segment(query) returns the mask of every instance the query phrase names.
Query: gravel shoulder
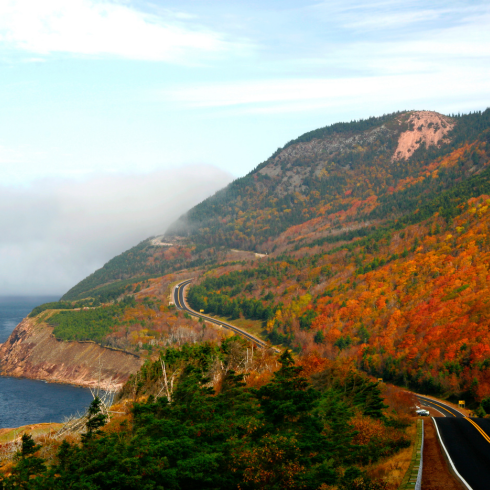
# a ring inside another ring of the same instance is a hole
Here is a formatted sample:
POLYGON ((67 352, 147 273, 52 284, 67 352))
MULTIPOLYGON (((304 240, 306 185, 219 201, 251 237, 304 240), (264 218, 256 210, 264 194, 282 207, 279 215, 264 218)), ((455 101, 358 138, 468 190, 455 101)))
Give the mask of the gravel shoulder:
POLYGON ((432 418, 426 420, 423 427, 425 427, 424 436, 423 468, 422 481, 422 488, 425 490, 467 490, 450 471, 449 466, 439 442, 432 418))

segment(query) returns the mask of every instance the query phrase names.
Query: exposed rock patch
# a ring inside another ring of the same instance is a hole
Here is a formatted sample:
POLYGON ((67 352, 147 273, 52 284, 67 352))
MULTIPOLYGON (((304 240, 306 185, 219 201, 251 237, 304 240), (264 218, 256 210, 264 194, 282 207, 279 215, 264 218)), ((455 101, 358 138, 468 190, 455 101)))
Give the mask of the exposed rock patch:
MULTIPOLYGON (((325 166, 334 155, 351 151, 360 146, 371 144, 381 137, 387 137, 395 134, 395 130, 389 128, 383 124, 376 128, 357 133, 334 134, 324 139, 316 139, 306 142, 300 142, 287 147, 283 150, 264 167, 258 171, 258 175, 263 175, 277 180, 274 193, 280 197, 297 192, 304 193, 308 191, 308 187, 304 183, 308 178, 313 176, 320 177, 325 166), (301 165, 296 163, 301 160, 301 165)), ((345 171, 351 170, 349 166, 339 168, 345 171)))
POLYGON ((454 123, 450 118, 431 111, 418 111, 411 114, 408 120, 409 128, 408 130, 400 134, 397 147, 391 161, 400 160, 407 160, 424 143, 426 147, 433 146, 438 146, 443 143, 449 141, 446 137, 449 131, 453 129, 454 123))
POLYGON ((62 383, 67 383, 87 387, 95 387, 100 382, 102 388, 112 387, 118 389, 126 382, 130 375, 138 370, 142 364, 142 360, 137 356, 117 350, 104 348, 93 342, 61 341, 56 339, 52 334, 53 328, 44 324, 36 324, 36 319, 26 318, 16 327, 6 342, 0 345, 0 374, 5 376, 22 377, 62 383))

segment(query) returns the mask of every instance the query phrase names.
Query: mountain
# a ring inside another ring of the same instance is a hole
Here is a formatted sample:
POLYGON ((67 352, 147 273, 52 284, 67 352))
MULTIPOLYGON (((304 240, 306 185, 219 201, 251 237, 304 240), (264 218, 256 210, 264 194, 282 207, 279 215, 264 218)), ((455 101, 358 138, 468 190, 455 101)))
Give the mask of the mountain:
POLYGON ((180 324, 189 339, 203 336, 191 323, 185 324, 165 306, 171 286, 179 279, 195 278, 187 297, 192 307, 232 320, 270 341, 304 353, 315 351, 326 357, 350 359, 366 372, 427 393, 447 393, 478 401, 490 395, 490 311, 488 307, 490 259, 490 109, 483 112, 447 116, 428 111, 401 112, 357 122, 337 124, 308 133, 285 145, 252 171, 185 213, 162 237, 152 237, 108 262, 105 266, 74 287, 63 298, 67 301, 89 297, 92 304, 135 296, 136 304, 110 307, 96 332, 90 333, 91 319, 78 320, 79 330, 57 319, 50 322, 60 339, 91 339, 130 351, 139 348, 151 352, 152 346, 165 345, 180 324))
POLYGON ((366 235, 388 220, 399 219, 438 197, 442 192, 484 170, 486 161, 483 155, 490 123, 490 109, 482 113, 447 116, 427 111, 402 112, 356 122, 336 124, 307 133, 285 145, 246 176, 237 180, 190 210, 168 229, 166 237, 151 238, 116 257, 66 293, 63 299, 79 299, 89 295, 118 295, 134 278, 152 277, 184 269, 219 263, 223 258, 223 249, 235 248, 266 253, 286 251, 299 241, 323 240, 333 242, 366 235))
POLYGON ((2 374, 89 385, 123 385, 107 431, 98 432, 105 419, 95 399, 81 446, 65 440, 58 450, 47 438, 40 458, 33 455, 35 442, 23 435, 23 458, 18 460, 5 484, 33 482, 40 488, 52 488, 54 477, 64 484, 92 481, 103 488, 122 478, 134 486, 162 484, 222 488, 244 485, 261 487, 320 488, 333 484, 340 488, 399 488, 404 463, 398 450, 408 447, 416 397, 405 389, 464 401, 480 417, 490 411, 490 111, 448 116, 428 111, 408 111, 317 129, 290 142, 249 173, 182 215, 163 236, 151 237, 115 258, 68 291, 61 301, 37 306, 0 348, 2 374), (191 279, 186 300, 192 308, 231 322, 276 346, 287 347, 280 358, 272 348, 257 349, 247 340, 176 309, 171 300, 176 284, 191 279), (143 462, 119 467, 113 463, 130 459, 143 462), (35 481, 25 465, 37 472, 35 481), (396 465, 398 480, 390 473, 396 465))

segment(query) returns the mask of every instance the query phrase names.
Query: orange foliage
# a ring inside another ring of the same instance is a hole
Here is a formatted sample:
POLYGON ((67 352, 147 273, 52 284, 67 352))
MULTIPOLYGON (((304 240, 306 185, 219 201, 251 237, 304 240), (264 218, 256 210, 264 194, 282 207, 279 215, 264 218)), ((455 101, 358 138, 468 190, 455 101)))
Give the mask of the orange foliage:
POLYGON ((298 365, 303 368, 302 375, 309 378, 313 374, 318 373, 323 371, 327 365, 332 363, 324 357, 319 356, 318 352, 312 352, 298 360, 298 365))

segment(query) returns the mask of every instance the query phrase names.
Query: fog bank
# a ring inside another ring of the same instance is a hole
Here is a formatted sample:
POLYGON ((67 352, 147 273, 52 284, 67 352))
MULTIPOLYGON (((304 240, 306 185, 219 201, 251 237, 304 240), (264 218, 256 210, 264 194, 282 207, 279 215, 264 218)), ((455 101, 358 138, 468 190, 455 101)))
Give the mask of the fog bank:
POLYGON ((144 174, 122 175, 109 174, 93 176, 82 181, 66 180, 39 180, 27 188, 0 187, 0 295, 62 294, 113 257, 151 236, 162 234, 171 223, 187 210, 224 186, 232 180, 231 175, 215 167, 203 165, 190 166, 144 174))

